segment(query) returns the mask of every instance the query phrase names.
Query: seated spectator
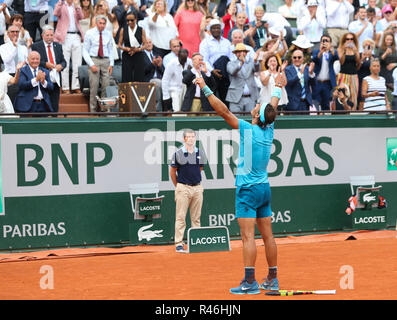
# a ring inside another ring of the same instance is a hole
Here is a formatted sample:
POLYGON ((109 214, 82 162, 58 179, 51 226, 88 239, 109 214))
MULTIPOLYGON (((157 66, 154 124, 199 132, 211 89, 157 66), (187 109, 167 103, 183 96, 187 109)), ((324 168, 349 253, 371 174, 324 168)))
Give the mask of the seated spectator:
POLYGON ((196 0, 188 0, 184 2, 183 6, 179 12, 175 14, 174 19, 176 27, 178 28, 179 38, 183 44, 183 47, 187 49, 190 55, 195 52, 198 52, 201 40, 200 35, 200 27, 203 16, 204 16, 200 10, 196 0))
POLYGON ((370 69, 371 60, 375 58, 373 52, 375 48, 375 43, 374 41, 370 39, 365 39, 362 45, 364 50, 360 53, 361 63, 360 67, 358 71, 359 85, 358 97, 359 109, 362 110, 363 106, 364 100, 361 95, 362 89, 362 81, 365 77, 370 75, 371 74, 370 69))
POLYGON ((341 37, 340 44, 337 50, 340 63, 340 70, 337 76, 337 83, 338 87, 343 82, 349 87, 350 91, 350 100, 354 102, 353 110, 357 110, 358 102, 358 91, 359 87, 358 72, 361 62, 360 56, 358 48, 358 39, 354 33, 349 32, 341 37))
POLYGON ((14 77, 10 75, 6 72, 1 69, 1 65, 4 64, 0 56, 0 113, 15 113, 12 102, 7 94, 8 86, 10 85, 14 85, 18 83, 20 69, 24 66, 25 62, 22 62, 17 65, 16 69, 17 69, 16 73, 14 77))
MULTIPOLYGON (((271 55, 266 58, 263 65, 265 69, 260 72, 260 82, 261 82, 259 98, 258 103, 262 105, 263 103, 267 104, 270 103, 272 93, 275 86, 275 79, 278 74, 278 71, 284 72, 287 66, 288 62, 285 60, 281 66, 280 59, 275 55, 271 55)), ((285 109, 285 108, 288 103, 288 98, 287 93, 284 86, 281 90, 282 91, 280 101, 279 99, 278 109, 281 110, 285 109)))
POLYGON ((354 8, 352 4, 347 0, 325 0, 325 4, 327 20, 327 32, 330 36, 332 40, 332 46, 336 48, 339 44, 342 37, 347 32, 350 19, 350 15, 354 13, 354 8))
POLYGON ((331 40, 330 36, 325 34, 320 39, 321 44, 319 49, 313 51, 312 60, 315 65, 314 72, 316 75, 316 88, 313 94, 313 99, 318 102, 321 106, 321 110, 330 110, 330 105, 331 94, 332 90, 336 87, 336 76, 334 68, 334 62, 339 59, 337 52, 331 45, 331 40))
POLYGON ((320 46, 320 39, 324 32, 327 23, 325 13, 323 7, 319 5, 317 0, 308 0, 307 4, 302 10, 302 15, 299 20, 297 27, 302 33, 313 45, 312 50, 317 50, 320 46))
POLYGON ((98 94, 99 84, 101 84, 101 92, 100 96, 103 97, 106 95, 106 89, 109 85, 109 78, 112 73, 114 64, 113 53, 113 38, 111 33, 105 29, 107 20, 105 16, 98 15, 96 18, 96 27, 91 29, 85 34, 83 50, 83 57, 88 66, 88 72, 90 88, 90 108, 91 112, 95 112, 97 108, 97 101, 96 97, 98 94))
POLYGON ((218 19, 214 19, 209 23, 209 28, 211 33, 211 37, 203 40, 200 44, 200 53, 203 57, 204 61, 208 62, 211 71, 215 78, 218 97, 223 101, 225 101, 226 96, 229 84, 228 74, 226 70, 226 66, 230 59, 231 54, 231 50, 230 41, 225 38, 221 36, 221 25, 218 19))
POLYGON ((182 107, 182 111, 189 112, 214 111, 210 104, 208 100, 198 85, 193 82, 196 77, 203 77, 206 83, 212 91, 215 86, 215 81, 212 75, 208 70, 206 64, 203 59, 200 53, 194 53, 192 56, 192 68, 188 68, 182 72, 183 76, 183 82, 186 86, 186 92, 183 100, 182 107))
MULTIPOLYGON (((0 55, 3 61, 4 67, 4 71, 11 75, 11 76, 15 76, 16 70, 18 63, 26 61, 28 57, 28 51, 27 47, 19 43, 19 29, 16 25, 12 25, 8 27, 7 36, 9 40, 4 44, 0 46, 0 55)), ((8 95, 13 103, 18 92, 18 86, 19 85, 15 84, 8 87, 8 95)))
POLYGON ((33 51, 28 54, 28 63, 20 69, 18 84, 19 91, 15 100, 14 107, 15 111, 19 113, 46 113, 53 112, 50 97, 53 87, 53 85, 50 79, 48 70, 39 66, 40 62, 40 53, 33 51))
POLYGON ((349 25, 348 30, 356 35, 358 39, 359 45, 359 52, 361 53, 363 49, 363 41, 367 39, 371 39, 376 40, 376 27, 377 20, 373 20, 371 23, 367 18, 367 11, 364 6, 359 8, 357 20, 352 21, 349 25))
POLYGON ((397 111, 397 69, 396 67, 393 71, 393 74, 392 74, 394 82, 394 86, 392 94, 392 109, 393 111, 397 111))
POLYGON ((192 62, 190 58, 188 58, 189 53, 186 48, 181 48, 178 55, 178 59, 175 59, 170 62, 165 69, 162 80, 163 103, 163 107, 165 111, 170 111, 177 112, 181 110, 181 106, 186 92, 186 87, 183 83, 183 71, 188 69, 189 66, 192 66, 192 62))
POLYGON ((77 93, 81 93, 80 84, 78 77, 78 69, 82 62, 82 43, 84 40, 84 36, 79 21, 84 18, 80 3, 76 0, 61 0, 55 5, 54 14, 58 19, 57 27, 55 32, 54 39, 62 45, 63 53, 66 62, 66 66, 62 72, 62 90, 64 94, 77 93), (72 64, 72 69, 71 82, 69 73, 70 67, 70 60, 72 64))
POLYGON ((3 2, 4 3, 0 4, 0 45, 4 44, 4 36, 7 28, 5 26, 10 24, 10 14, 7 7, 7 4, 3 2))
POLYGON ((149 12, 148 23, 149 33, 151 38, 153 42, 153 47, 154 53, 162 58, 171 51, 170 48, 170 40, 178 37, 178 31, 173 18, 167 11, 167 4, 165 0, 155 0, 149 12))
POLYGON ((364 103, 363 110, 368 111, 379 111, 390 110, 390 106, 386 92, 386 82, 384 77, 379 76, 380 70, 380 61, 376 58, 371 60, 370 68, 371 74, 363 79, 362 88, 362 96, 365 100, 364 103))
POLYGON ((250 59, 247 55, 248 51, 243 43, 239 43, 233 52, 237 57, 237 59, 229 61, 227 65, 227 71, 229 75, 230 85, 227 92, 226 101, 229 102, 229 108, 231 112, 250 112, 255 107, 257 99, 259 98, 259 90, 255 80, 255 76, 254 73, 259 71, 258 53, 255 55, 254 59, 250 59))
POLYGON ((249 45, 251 47, 255 47, 255 42, 252 37, 249 26, 248 21, 248 19, 245 12, 241 12, 237 14, 236 19, 236 23, 234 27, 229 31, 227 36, 226 38, 230 41, 232 41, 232 32, 237 29, 241 30, 243 33, 243 40, 245 45, 249 45))
POLYGON ((66 61, 65 61, 61 44, 57 42, 54 42, 54 28, 50 25, 46 25, 42 27, 42 40, 34 43, 32 46, 32 51, 37 51, 40 55, 40 66, 49 70, 50 72, 50 79, 53 83, 53 88, 52 92, 50 96, 51 104, 54 112, 58 112, 59 108, 60 90, 62 83, 61 72, 67 65, 66 61))
MULTIPOLYGON (((20 14, 13 14, 10 20, 10 25, 14 25, 18 27, 20 31, 18 40, 20 45, 26 46, 29 51, 30 49, 33 41, 32 40, 29 33, 23 27, 23 16, 20 14)), ((10 41, 6 33, 4 36, 4 42, 10 41)))
POLYGON ((170 40, 170 46, 171 52, 165 56, 164 56, 163 60, 163 64, 164 68, 167 66, 170 61, 177 58, 180 50, 181 48, 181 43, 179 39, 177 38, 170 40))
POLYGON ((312 61, 308 67, 304 60, 304 54, 302 50, 296 49, 292 54, 292 65, 288 65, 285 69, 285 73, 287 80, 286 90, 288 95, 288 104, 285 110, 288 111, 308 111, 310 106, 313 104, 312 93, 315 89, 315 85, 316 83, 314 71, 315 64, 312 61))
POLYGON ((334 90, 334 91, 332 95, 331 110, 334 111, 339 111, 332 114, 349 114, 348 110, 349 111, 353 109, 354 104, 350 99, 350 92, 349 88, 346 84, 342 83, 334 90), (346 111, 347 112, 342 112, 342 111, 346 111))
POLYGON ((380 75, 385 78, 387 87, 391 88, 394 82, 392 76, 393 69, 397 66, 397 55, 396 44, 394 36, 392 33, 385 33, 380 47, 377 55, 380 59, 381 67, 380 75))
POLYGON ((153 49, 153 44, 151 39, 147 38, 147 42, 146 48, 144 51, 145 54, 144 59, 144 67, 145 77, 144 82, 151 82, 156 84, 156 112, 163 112, 162 103, 162 91, 161 80, 163 76, 164 70, 163 61, 160 55, 156 55, 153 49))
POLYGON ((138 81, 136 82, 140 82, 144 81, 144 55, 143 50, 145 50, 147 45, 146 34, 144 29, 137 25, 137 19, 136 14, 131 10, 127 15, 126 19, 128 26, 123 28, 120 30, 119 47, 122 52, 122 83, 138 81))

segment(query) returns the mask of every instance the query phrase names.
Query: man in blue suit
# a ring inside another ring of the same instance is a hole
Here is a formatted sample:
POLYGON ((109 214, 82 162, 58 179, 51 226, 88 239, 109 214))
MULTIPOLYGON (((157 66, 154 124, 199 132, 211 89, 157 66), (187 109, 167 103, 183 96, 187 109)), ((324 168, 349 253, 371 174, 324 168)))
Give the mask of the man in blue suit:
POLYGON ((313 99, 319 102, 321 106, 321 110, 330 110, 330 102, 332 90, 336 87, 336 77, 335 72, 333 66, 335 61, 339 59, 337 52, 337 50, 333 49, 331 43, 331 39, 329 35, 324 34, 320 40, 320 49, 314 50, 312 54, 312 61, 315 63, 314 72, 316 75, 316 85, 315 92, 313 92, 313 99))
POLYGON ((304 56, 301 50, 298 49, 293 52, 292 57, 292 65, 286 66, 285 73, 287 80, 286 90, 288 95, 289 102, 285 110, 288 111, 308 111, 313 102, 312 99, 312 92, 314 91, 315 85, 314 63, 312 61, 308 67, 306 63, 303 65, 303 58, 304 56))
POLYGON ((40 53, 33 51, 28 54, 28 64, 21 68, 18 84, 19 91, 14 104, 15 111, 21 113, 34 113, 53 112, 53 111, 50 99, 50 93, 53 89, 53 84, 50 79, 48 70, 39 66, 40 62, 40 53))

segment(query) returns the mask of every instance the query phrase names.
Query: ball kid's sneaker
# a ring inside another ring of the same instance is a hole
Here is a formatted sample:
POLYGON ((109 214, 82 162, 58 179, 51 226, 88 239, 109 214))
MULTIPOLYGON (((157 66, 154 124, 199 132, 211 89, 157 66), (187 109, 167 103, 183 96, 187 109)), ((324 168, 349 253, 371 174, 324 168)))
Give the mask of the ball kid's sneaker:
POLYGON ((241 294, 239 295, 246 294, 258 294, 260 293, 259 286, 257 281, 255 281, 251 284, 249 284, 246 280, 242 280, 240 283, 240 286, 233 288, 230 289, 230 293, 235 294, 241 294))

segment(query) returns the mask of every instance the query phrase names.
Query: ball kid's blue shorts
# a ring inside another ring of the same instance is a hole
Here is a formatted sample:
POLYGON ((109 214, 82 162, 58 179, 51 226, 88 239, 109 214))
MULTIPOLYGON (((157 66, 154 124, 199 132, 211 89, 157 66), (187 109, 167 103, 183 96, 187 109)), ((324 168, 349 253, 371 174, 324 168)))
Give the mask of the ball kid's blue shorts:
POLYGON ((271 206, 271 192, 269 183, 264 183, 260 184, 256 184, 244 187, 237 187, 236 192, 236 218, 260 218, 269 217, 272 215, 271 206))

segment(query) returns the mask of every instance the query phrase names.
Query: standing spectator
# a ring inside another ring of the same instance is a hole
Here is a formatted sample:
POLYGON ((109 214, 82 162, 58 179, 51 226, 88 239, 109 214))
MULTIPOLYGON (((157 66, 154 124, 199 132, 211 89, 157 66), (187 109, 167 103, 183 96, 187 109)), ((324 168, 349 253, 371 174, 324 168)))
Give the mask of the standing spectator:
MULTIPOLYGON (((7 36, 9 41, 4 44, 0 46, 0 55, 3 61, 4 67, 4 71, 11 75, 11 76, 15 76, 16 71, 18 63, 26 61, 28 57, 28 51, 27 47, 19 43, 19 29, 16 25, 12 25, 8 27, 7 36)), ((8 95, 13 103, 18 91, 18 86, 19 85, 15 84, 8 87, 8 95)))
POLYGON ((376 19, 379 20, 382 18, 382 14, 381 10, 377 5, 377 0, 368 0, 368 1, 366 8, 368 13, 368 9, 373 9, 375 14, 376 19))
MULTIPOLYGON (((281 66, 280 62, 281 60, 275 55, 270 55, 264 60, 264 64, 265 70, 260 72, 260 79, 261 83, 260 92, 259 96, 258 103, 267 105, 271 99, 271 95, 276 85, 275 80, 279 73, 279 71, 284 72, 286 67, 288 63, 285 61, 281 66)), ((287 92, 283 86, 281 89, 281 95, 278 106, 280 110, 284 109, 288 103, 288 99, 287 92)))
POLYGON ((320 45, 320 39, 323 34, 325 28, 327 23, 324 9, 318 4, 317 0, 308 0, 307 4, 302 11, 303 15, 299 20, 298 26, 298 30, 313 44, 313 50, 319 49, 320 45))
POLYGON ((296 7, 295 2, 294 0, 285 0, 285 4, 281 6, 278 8, 278 12, 284 17, 290 19, 296 19, 298 11, 296 7))
POLYGON ((252 37, 249 27, 248 20, 247 16, 245 12, 239 12, 236 17, 236 23, 234 27, 228 32, 228 34, 226 38, 230 41, 232 41, 232 32, 237 29, 241 30, 243 34, 243 38, 244 44, 248 45, 253 48, 255 47, 255 43, 252 37))
POLYGON ((40 35, 42 32, 40 23, 48 24, 48 17, 43 21, 41 21, 43 17, 48 16, 48 0, 36 0, 32 1, 28 0, 25 0, 24 5, 24 27, 29 33, 34 42, 36 39, 37 32, 38 30, 40 35))
POLYGON ((169 62, 169 63, 165 69, 162 80, 163 104, 163 108, 167 111, 172 111, 177 112, 181 110, 181 106, 186 92, 186 87, 183 83, 183 71, 189 69, 187 68, 192 66, 192 62, 190 58, 188 58, 188 52, 186 48, 181 48, 178 55, 178 59, 175 59, 169 62))
POLYGON ((97 107, 97 101, 96 97, 98 94, 99 83, 101 83, 101 97, 105 96, 105 92, 106 88, 109 84, 109 78, 112 73, 114 64, 113 53, 113 36, 105 29, 106 25, 106 17, 100 15, 96 17, 96 27, 92 28, 85 34, 83 50, 83 57, 89 68, 88 71, 90 87, 90 108, 91 112, 95 112, 97 107))
POLYGON ((161 56, 157 55, 156 54, 153 49, 153 44, 151 39, 147 37, 147 43, 146 48, 144 51, 145 54, 144 59, 144 67, 145 77, 144 82, 151 82, 156 84, 156 112, 163 112, 162 101, 162 88, 161 86, 164 69, 161 56))
POLYGON ((210 88, 214 88, 215 84, 215 80, 211 74, 208 70, 206 64, 203 59, 200 53, 194 53, 192 56, 192 65, 194 66, 183 71, 183 82, 186 86, 186 93, 182 105, 182 111, 200 112, 203 111, 214 111, 210 104, 208 100, 200 89, 200 87, 193 80, 196 78, 203 77, 205 81, 210 88))
POLYGON ((397 111, 397 69, 396 67, 393 71, 393 74, 392 74, 394 82, 394 88, 392 94, 392 109, 393 111, 397 111))
POLYGON ((362 96, 365 100, 363 110, 368 111, 377 111, 390 110, 390 105, 386 93, 386 82, 383 77, 379 76, 380 68, 380 63, 378 59, 372 59, 371 61, 370 68, 371 74, 363 79, 362 88, 362 96))
POLYGON ((122 82, 133 82, 135 81, 140 82, 144 81, 144 55, 143 50, 145 50, 147 45, 146 35, 145 30, 137 25, 137 15, 131 10, 127 15, 127 20, 128 26, 121 29, 119 40, 119 47, 122 52, 122 82))
POLYGON ((227 63, 229 62, 231 54, 231 50, 230 41, 225 38, 221 36, 221 25, 218 19, 214 19, 210 21, 209 28, 212 35, 208 38, 203 40, 200 45, 200 52, 204 59, 210 66, 210 70, 213 74, 216 81, 216 87, 218 92, 219 98, 223 101, 225 101, 229 84, 228 74, 226 70, 227 63))
POLYGON ((340 62, 340 71, 337 77, 337 84, 344 83, 350 88, 350 98, 353 102, 353 110, 357 110, 358 98, 359 83, 358 76, 358 70, 360 67, 361 61, 359 52, 358 47, 358 39, 354 33, 349 32, 342 36, 338 50, 337 50, 340 62))
POLYGON ((380 60, 381 68, 380 75, 385 78, 387 87, 391 88, 394 82, 392 76, 393 69, 397 66, 397 57, 396 44, 394 36, 392 33, 385 33, 379 50, 378 55, 380 60))
POLYGON ((200 11, 196 0, 186 0, 183 5, 183 7, 174 17, 175 24, 178 29, 179 38, 183 44, 183 47, 187 49, 189 53, 190 57, 194 52, 198 52, 201 40, 200 37, 200 27, 203 16, 202 12, 200 11))
POLYGON ((292 65, 288 65, 285 69, 285 73, 287 80, 286 90, 288 95, 289 102, 285 110, 288 111, 308 111, 310 106, 313 104, 312 97, 312 93, 315 89, 315 78, 314 69, 315 65, 312 61, 308 67, 306 63, 303 63, 304 56, 303 51, 296 49, 292 54, 292 65))
MULTIPOLYGON (((18 27, 20 31, 18 40, 19 44, 26 46, 27 47, 29 51, 30 49, 33 41, 32 40, 29 33, 23 27, 23 16, 20 14, 13 14, 10 20, 10 24, 18 27)), ((9 40, 7 36, 7 35, 4 36, 5 42, 9 40)))
POLYGON ((287 53, 285 57, 289 64, 292 64, 292 55, 295 50, 298 49, 302 51, 304 55, 304 63, 310 63, 312 54, 311 52, 311 48, 313 45, 304 35, 300 35, 295 39, 297 40, 292 41, 292 45, 289 48, 287 53))
POLYGON ((53 86, 52 82, 50 80, 48 70, 39 66, 40 62, 40 53, 33 51, 28 54, 28 63, 20 69, 20 73, 18 83, 18 87, 19 89, 17 97, 15 99, 14 107, 16 112, 25 113, 42 113, 53 112, 52 105, 51 106, 50 96, 53 86))
POLYGON ((358 38, 359 44, 359 52, 361 53, 363 49, 362 45, 364 40, 369 39, 373 39, 375 42, 376 38, 376 20, 374 20, 375 24, 371 23, 367 18, 367 10, 363 6, 359 8, 358 15, 358 19, 350 23, 348 28, 349 32, 355 33, 356 37, 358 38))
POLYGON ((223 16, 222 19, 224 27, 223 28, 223 37, 225 38, 229 37, 228 36, 229 31, 235 27, 236 23, 237 8, 236 5, 235 0, 232 0, 229 4, 228 6, 226 15, 223 16))
MULTIPOLYGON (((232 34, 231 51, 234 51, 236 47, 236 45, 240 43, 244 43, 244 34, 242 30, 240 29, 237 29, 233 30, 232 34)), ((248 51, 248 56, 251 56, 249 57, 254 58, 255 53, 254 48, 248 45, 245 45, 245 46, 248 51)), ((238 59, 236 55, 234 54, 233 53, 230 57, 230 60, 234 60, 238 59)))
POLYGON ((5 26, 10 24, 10 14, 7 7, 6 3, 2 2, 4 3, 0 4, 0 45, 4 44, 4 35, 7 28, 5 26))
POLYGON ((170 45, 171 52, 164 56, 163 60, 163 64, 165 68, 169 62, 174 59, 178 58, 178 55, 181 48, 181 43, 179 39, 177 38, 173 39, 171 39, 170 42, 169 47, 170 45))
POLYGON ((268 29, 269 25, 266 21, 262 20, 263 16, 264 16, 265 12, 262 6, 257 6, 259 7, 256 7, 254 12, 255 18, 255 20, 251 22, 251 36, 253 39, 255 43, 255 51, 262 47, 269 38, 268 33, 268 29))
POLYGON ((331 42, 332 41, 329 35, 323 35, 320 40, 321 44, 319 50, 314 50, 312 56, 312 61, 315 63, 314 72, 316 75, 317 84, 313 93, 313 99, 318 102, 321 106, 321 110, 330 110, 330 104, 331 94, 332 90, 336 87, 336 76, 335 71, 333 66, 335 61, 339 60, 338 56, 337 51, 332 47, 331 42))
POLYGON ((62 90, 64 94, 77 93, 81 93, 79 80, 78 77, 78 69, 82 62, 82 43, 84 40, 84 36, 79 21, 84 18, 82 9, 81 8, 79 0, 60 0, 56 5, 54 11, 54 15, 58 17, 58 22, 54 37, 54 40, 62 45, 63 53, 66 63, 67 64, 62 73, 62 90), (72 63, 72 69, 71 82, 70 79, 69 72, 70 68, 70 60, 72 63))
POLYGON ((258 54, 255 55, 254 59, 250 59, 247 55, 248 51, 243 43, 239 43, 233 52, 238 58, 227 63, 227 72, 229 73, 230 85, 228 89, 226 99, 229 103, 229 108, 231 112, 250 112, 255 107, 257 99, 259 98, 259 90, 255 80, 254 73, 259 71, 259 63, 257 60, 258 54))
POLYGON ((175 222, 175 240, 176 252, 184 253, 184 246, 183 239, 186 226, 186 216, 188 208, 190 212, 191 227, 200 227, 200 221, 203 198, 203 188, 201 184, 201 172, 206 161, 205 155, 201 150, 196 147, 196 135, 193 130, 188 129, 183 132, 184 144, 181 148, 176 151, 171 160, 170 175, 172 181, 175 187, 176 217, 175 222))
POLYGON ((83 19, 79 20, 80 26, 83 33, 84 34, 89 30, 93 16, 94 16, 93 6, 92 5, 91 0, 80 0, 80 5, 82 9, 83 15, 83 19))
POLYGON ((178 37, 178 31, 173 18, 167 11, 167 4, 165 0, 155 0, 150 11, 147 24, 149 29, 150 36, 153 42, 153 49, 154 53, 162 58, 171 51, 170 48, 170 40, 178 37))
POLYGON ((67 65, 64 57, 61 43, 54 42, 54 29, 51 25, 47 25, 43 26, 42 41, 36 42, 32 45, 32 51, 37 51, 40 55, 40 66, 49 70, 50 72, 50 79, 53 83, 53 90, 50 96, 51 104, 54 112, 58 112, 59 108, 60 89, 62 85, 61 72, 67 65))
POLYGON ((354 13, 354 8, 352 4, 347 0, 325 0, 326 11, 327 19, 327 32, 330 36, 332 40, 332 47, 338 47, 341 37, 347 32, 350 19, 350 15, 354 13))
POLYGON ((126 17, 129 12, 133 12, 137 19, 137 21, 143 20, 145 18, 145 14, 140 10, 137 4, 134 0, 121 0, 121 4, 113 8, 113 11, 116 17, 119 27, 119 29, 117 33, 117 37, 120 33, 122 27, 123 28, 125 29, 128 25, 127 20, 126 22, 126 17))

